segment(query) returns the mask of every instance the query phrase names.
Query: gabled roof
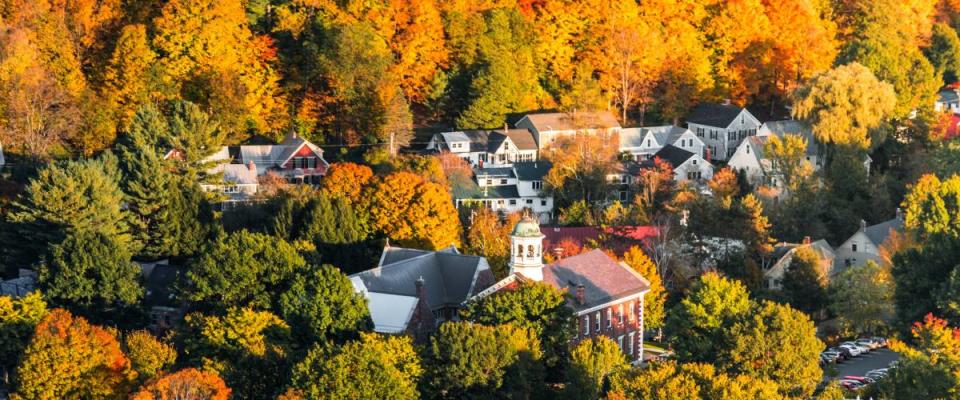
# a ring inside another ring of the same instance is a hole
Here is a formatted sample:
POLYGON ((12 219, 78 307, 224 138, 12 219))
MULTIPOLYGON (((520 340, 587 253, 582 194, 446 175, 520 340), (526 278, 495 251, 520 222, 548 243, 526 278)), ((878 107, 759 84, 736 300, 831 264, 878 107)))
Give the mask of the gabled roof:
POLYGON ((532 133, 526 129, 510 129, 505 132, 501 130, 499 131, 491 131, 488 136, 488 140, 487 153, 495 153, 501 146, 508 137, 510 140, 518 150, 536 150, 538 149, 532 133))
POLYGON ((466 133, 461 131, 456 131, 454 132, 445 132, 438 134, 443 137, 444 141, 448 144, 452 142, 467 142, 471 140, 466 133))
POLYGON ((608 129, 621 127, 615 116, 609 112, 605 111, 601 112, 556 113, 549 113, 527 114, 522 119, 528 119, 533 127, 539 132, 551 131, 571 131, 581 129, 608 129))
POLYGON ((733 122, 743 109, 737 106, 712 103, 699 103, 686 118, 687 123, 693 123, 701 125, 725 128, 733 122))
POLYGON ((620 131, 620 148, 643 147, 643 142, 650 133, 656 142, 656 147, 672 144, 678 140, 680 136, 689 131, 688 129, 670 125, 665 125, 661 126, 646 127, 630 128, 625 128, 620 131))
POLYGON ((772 134, 781 138, 787 134, 799 135, 805 138, 807 143, 806 156, 816 156, 818 153, 818 147, 810 126, 799 121, 795 120, 780 120, 778 121, 770 121, 766 122, 761 126, 761 130, 769 130, 772 134))
POLYGON ((519 180, 525 181, 540 180, 548 173, 552 166, 551 162, 544 160, 540 160, 538 161, 516 162, 513 164, 516 175, 519 180))
POLYGON ((395 334, 404 332, 406 330, 418 304, 419 299, 414 296, 407 296, 383 293, 369 292, 364 292, 371 318, 374 324, 374 331, 380 333, 395 334))
MULTIPOLYGON (((458 305, 483 288, 476 287, 478 282, 482 285, 492 282, 492 274, 486 261, 481 257, 460 254, 455 252, 439 251, 428 252, 351 275, 350 279, 360 291, 416 297, 416 280, 423 279, 427 304, 434 310, 442 307, 458 305)), ((402 252, 405 256, 414 254, 415 252, 402 252)))
POLYGON ((669 163, 675 168, 681 165, 696 154, 672 145, 666 145, 654 155, 654 158, 659 158, 669 163))
POLYGON ((485 167, 487 168, 476 169, 475 175, 477 176, 477 179, 496 178, 513 178, 517 176, 514 173, 514 169, 509 167, 485 167))
POLYGON ((222 173, 224 182, 242 185, 249 185, 258 183, 256 168, 250 169, 248 165, 242 164, 220 164, 212 168, 208 171, 213 174, 222 173))
POLYGON ((902 231, 903 227, 903 221, 898 218, 893 218, 893 219, 864 228, 864 232, 874 245, 879 247, 889 236, 891 231, 902 231))
POLYGON ((543 270, 543 281, 559 289, 567 289, 569 294, 575 294, 579 284, 584 286, 584 304, 575 301, 575 296, 568 296, 568 304, 576 311, 582 311, 633 295, 641 294, 651 288, 649 282, 632 269, 618 262, 599 249, 566 258, 545 266, 543 270))

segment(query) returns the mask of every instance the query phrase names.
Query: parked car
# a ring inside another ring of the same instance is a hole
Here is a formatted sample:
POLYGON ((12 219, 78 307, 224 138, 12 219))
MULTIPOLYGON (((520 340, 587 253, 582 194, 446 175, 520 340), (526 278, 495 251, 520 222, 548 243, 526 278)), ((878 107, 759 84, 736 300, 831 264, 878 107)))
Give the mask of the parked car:
POLYGON ((856 342, 848 341, 849 342, 845 342, 841 343, 841 347, 842 346, 846 345, 856 347, 860 349, 862 354, 864 354, 869 353, 870 349, 870 347, 857 344, 856 342))
POLYGON ((846 349, 851 355, 851 357, 857 357, 864 353, 864 351, 861 347, 851 344, 843 344, 839 346, 839 348, 844 349, 846 349))
POLYGON ((886 348, 888 345, 886 338, 880 337, 872 337, 871 339, 878 343, 879 347, 884 348, 886 348))
POLYGON ((842 361, 842 353, 834 351, 828 351, 821 352, 821 359, 828 363, 838 363, 842 361))
POLYGON ((884 379, 887 375, 887 369, 876 369, 870 371, 865 374, 866 377, 876 380, 884 379))
POLYGON ((874 341, 870 338, 862 338, 857 340, 853 342, 859 346, 870 348, 868 349, 873 350, 880 348, 879 343, 878 343, 874 341))
POLYGON ((872 384, 876 382, 876 380, 868 377, 862 376, 844 376, 843 379, 846 380, 851 380, 858 381, 864 384, 865 385, 872 384))
POLYGON ((832 347, 826 350, 840 353, 840 362, 853 358, 852 352, 848 349, 839 347, 832 347))
POLYGON ((867 386, 860 381, 854 380, 843 379, 839 381, 840 386, 847 390, 852 391, 858 391, 867 386))

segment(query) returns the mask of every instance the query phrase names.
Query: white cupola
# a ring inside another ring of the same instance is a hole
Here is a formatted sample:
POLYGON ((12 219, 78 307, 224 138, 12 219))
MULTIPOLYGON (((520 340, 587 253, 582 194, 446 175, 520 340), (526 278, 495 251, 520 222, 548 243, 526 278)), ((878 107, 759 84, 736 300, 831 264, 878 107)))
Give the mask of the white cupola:
POLYGON ((529 216, 524 216, 517 224, 510 235, 510 241, 511 255, 509 265, 511 274, 518 273, 527 278, 537 281, 542 281, 543 277, 543 260, 542 245, 544 236, 541 232, 537 221, 529 216))

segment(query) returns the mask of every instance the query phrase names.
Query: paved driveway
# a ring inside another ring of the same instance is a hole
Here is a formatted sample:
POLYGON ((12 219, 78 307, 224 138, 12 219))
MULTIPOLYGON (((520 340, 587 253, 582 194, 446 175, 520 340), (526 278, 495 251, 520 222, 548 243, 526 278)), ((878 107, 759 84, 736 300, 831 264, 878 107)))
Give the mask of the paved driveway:
POLYGON ((878 349, 839 364, 833 364, 825 366, 825 379, 829 379, 829 368, 834 368, 836 371, 836 378, 841 378, 844 376, 862 376, 871 370, 881 368, 887 368, 889 363, 899 358, 899 354, 885 348, 878 349))

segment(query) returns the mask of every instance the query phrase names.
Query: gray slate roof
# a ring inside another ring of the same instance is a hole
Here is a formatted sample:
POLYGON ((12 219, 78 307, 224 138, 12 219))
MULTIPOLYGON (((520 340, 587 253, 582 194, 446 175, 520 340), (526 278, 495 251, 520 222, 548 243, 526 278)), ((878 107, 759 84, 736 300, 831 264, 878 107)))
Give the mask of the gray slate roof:
POLYGON ((452 188, 454 199, 503 199, 520 198, 519 191, 516 184, 507 185, 489 186, 481 187, 471 180, 470 182, 461 185, 457 185, 452 188))
POLYGON ((501 130, 499 131, 491 131, 488 136, 488 141, 487 152, 494 153, 508 137, 519 150, 536 150, 538 149, 532 133, 526 129, 510 129, 505 132, 501 130))
POLYGON ((514 167, 518 179, 525 181, 540 180, 548 173, 552 166, 551 162, 544 160, 538 160, 540 161, 524 162, 515 162, 514 167))
MULTIPOLYGON (((372 269, 351 275, 350 279, 360 279, 367 291, 372 292, 409 296, 416 296, 416 281, 423 278, 427 302, 431 309, 460 305, 477 291, 492 283, 493 277, 486 262, 482 257, 465 255, 449 251, 428 252, 411 249, 402 249, 394 254, 383 259, 401 258, 398 261, 382 265, 372 269)), ((388 248, 384 251, 395 252, 392 248, 388 248)))
POLYGON ((730 125, 740 113, 742 108, 732 105, 727 105, 712 103, 701 103, 694 108, 686 118, 687 123, 693 123, 708 126, 719 127, 724 128, 730 125))
POLYGON ((864 232, 874 245, 879 246, 889 237, 891 230, 900 232, 903 228, 903 220, 896 218, 867 227, 864 232))
POLYGON ((695 155, 691 152, 672 145, 666 145, 654 155, 654 158, 659 158, 670 163, 674 167, 678 167, 695 155))

